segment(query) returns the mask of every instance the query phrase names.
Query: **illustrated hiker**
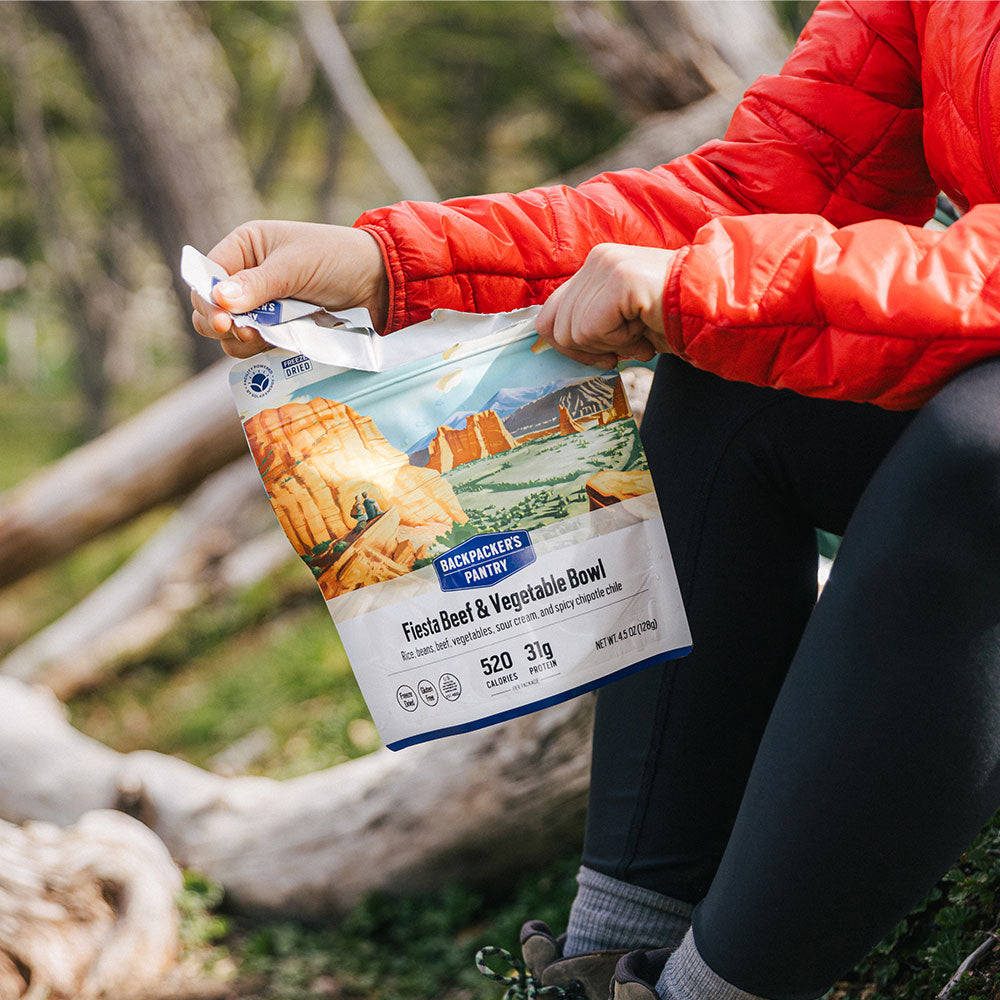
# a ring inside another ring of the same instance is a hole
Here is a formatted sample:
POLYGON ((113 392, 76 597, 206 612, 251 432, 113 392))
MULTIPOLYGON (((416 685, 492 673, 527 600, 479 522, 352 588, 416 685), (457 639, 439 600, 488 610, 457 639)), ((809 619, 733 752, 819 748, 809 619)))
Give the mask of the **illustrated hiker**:
POLYGON ((367 520, 371 520, 383 513, 375 499, 370 497, 366 491, 361 494, 363 507, 367 520))
POLYGON ((366 526, 370 516, 366 505, 361 494, 355 496, 355 502, 351 509, 350 513, 351 517, 355 519, 356 523, 351 532, 355 534, 360 534, 366 526))
MULTIPOLYGON (((660 358, 641 430, 693 632, 694 653, 602 688, 597 699, 589 809, 578 892, 563 940, 536 922, 524 927, 524 957, 542 984, 583 983, 589 998, 602 998, 613 972, 618 998, 801 1000, 820 996, 926 894, 1000 804, 1000 359, 1000 245, 1000 7, 991 4, 822 2, 780 74, 759 79, 739 104, 725 137, 652 171, 623 170, 579 184, 432 204, 410 202, 365 213, 353 229, 283 222, 250 223, 227 236, 210 255, 234 276, 214 289, 219 305, 242 313, 281 292, 334 309, 364 305, 385 333, 426 318, 434 308, 500 312, 543 301, 538 333, 571 357, 606 368, 623 358, 660 358), (816 527, 844 536, 829 582, 816 603, 816 527), (945 232, 925 229, 942 189, 962 216, 945 232)), ((265 348, 256 332, 234 329, 227 313, 196 299, 195 327, 237 358, 265 348)))

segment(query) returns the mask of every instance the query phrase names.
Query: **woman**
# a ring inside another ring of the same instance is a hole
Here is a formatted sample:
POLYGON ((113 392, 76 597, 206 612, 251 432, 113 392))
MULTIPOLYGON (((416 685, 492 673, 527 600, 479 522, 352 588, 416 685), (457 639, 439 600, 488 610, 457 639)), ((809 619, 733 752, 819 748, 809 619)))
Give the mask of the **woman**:
POLYGON ((235 329, 227 315, 288 294, 334 308, 365 304, 385 332, 422 319, 436 306, 489 313, 543 301, 538 332, 569 356, 601 366, 661 354, 642 430, 694 637, 694 654, 608 686, 598 696, 590 804, 579 890, 563 942, 535 923, 524 928, 525 955, 544 983, 580 979, 595 998, 623 949, 663 949, 618 965, 619 987, 670 1000, 802 1000, 819 996, 923 896, 1000 804, 1000 396, 1000 348, 1000 8, 997 4, 822 2, 779 75, 758 80, 739 105, 725 137, 659 169, 605 174, 581 185, 433 204, 405 203, 365 214, 354 229, 256 222, 232 232, 210 255, 234 276, 216 288, 217 305, 196 300, 195 327, 241 358, 265 347, 253 331, 235 329), (845 536, 823 598, 815 602, 816 526, 845 536), (944 233, 923 229, 941 188, 966 214, 944 233))

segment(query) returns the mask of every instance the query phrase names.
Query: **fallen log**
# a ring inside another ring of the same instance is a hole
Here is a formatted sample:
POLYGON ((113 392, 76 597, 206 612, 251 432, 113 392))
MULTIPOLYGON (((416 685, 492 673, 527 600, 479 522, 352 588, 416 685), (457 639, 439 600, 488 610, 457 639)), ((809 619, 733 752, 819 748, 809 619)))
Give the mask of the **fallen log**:
POLYGON ((245 453, 246 445, 228 385, 229 360, 219 363, 185 383, 128 420, 48 466, 13 489, 0 496, 0 586, 4 586, 66 554, 102 532, 123 523, 159 503, 184 494, 221 466, 245 453))
POLYGON ((230 904, 243 911, 301 917, 343 913, 371 892, 408 893, 431 889, 453 879, 481 887, 498 886, 580 843, 588 782, 592 697, 584 697, 494 727, 409 748, 396 754, 386 750, 287 782, 257 777, 220 777, 173 757, 149 751, 121 754, 76 731, 67 723, 62 706, 49 691, 0 677, 0 818, 17 823, 39 818, 65 827, 92 809, 118 808, 142 820, 163 842, 176 862, 222 882, 230 904))
MULTIPOLYGON (((117 662, 143 654, 188 611, 208 600, 215 588, 210 568, 274 523, 257 470, 248 454, 210 476, 181 506, 165 525, 122 567, 62 617, 20 645, 0 662, 0 673, 25 681, 46 683, 61 699, 101 682, 117 662)), ((288 557, 295 554, 285 542, 288 557)))
POLYGON ((179 940, 179 917, 175 899, 183 881, 162 843, 146 828, 121 812, 103 811, 87 812, 74 827, 65 830, 44 822, 19 827, 0 821, 0 997, 9 1000, 47 997, 51 1000, 93 1000, 98 997, 131 997, 143 994, 176 959, 179 940))

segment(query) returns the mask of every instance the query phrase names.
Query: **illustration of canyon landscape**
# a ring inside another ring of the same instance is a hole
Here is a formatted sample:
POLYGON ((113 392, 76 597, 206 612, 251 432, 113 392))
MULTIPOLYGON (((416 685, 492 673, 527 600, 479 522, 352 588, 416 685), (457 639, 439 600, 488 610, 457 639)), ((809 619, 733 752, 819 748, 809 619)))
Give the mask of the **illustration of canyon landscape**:
POLYGON ((474 535, 520 527, 531 529, 652 491, 652 482, 618 372, 603 372, 534 388, 500 389, 480 411, 456 413, 404 450, 393 446, 373 420, 348 405, 321 397, 264 410, 244 422, 247 438, 277 516, 297 552, 311 569, 327 599, 367 585, 396 578, 428 564, 436 556, 474 535))

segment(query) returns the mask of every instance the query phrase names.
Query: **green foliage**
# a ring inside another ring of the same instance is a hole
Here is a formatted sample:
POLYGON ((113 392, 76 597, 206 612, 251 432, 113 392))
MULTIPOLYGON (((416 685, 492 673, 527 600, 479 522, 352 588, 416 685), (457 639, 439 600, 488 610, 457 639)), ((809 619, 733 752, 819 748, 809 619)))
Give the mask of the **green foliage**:
POLYGON ((527 873, 504 899, 491 899, 467 887, 451 884, 437 891, 403 899, 374 895, 354 910, 337 927, 321 927, 287 923, 242 924, 229 939, 241 976, 262 984, 257 995, 266 1000, 310 1000, 333 993, 370 1000, 415 1000, 420 997, 466 1000, 471 997, 498 997, 502 989, 482 978, 471 961, 478 947, 495 943, 516 951, 520 924, 529 917, 545 920, 561 931, 574 893, 578 856, 573 853, 541 873, 527 873))
MULTIPOLYGON (((488 529, 479 526, 470 518, 469 522, 462 524, 455 523, 450 530, 443 535, 436 538, 436 542, 445 549, 450 549, 488 529)), ((420 561, 425 565, 433 560, 420 561)))
MULTIPOLYGON (((956 970, 964 958, 974 950, 997 925, 996 908, 1000 885, 1000 817, 999 813, 957 863, 919 905, 885 937, 856 968, 848 980, 829 995, 840 1000, 918 1000, 935 995, 956 970)), ((953 996, 957 1000, 971 1000, 978 983, 988 976, 995 987, 995 970, 987 964, 967 975, 967 980, 953 996)))
POLYGON ((813 12, 817 4, 817 0, 772 0, 772 5, 780 23, 787 33, 792 40, 797 37, 813 12))
POLYGON ((555 27, 553 5, 528 2, 455 3, 432 0, 418 4, 366 2, 357 5, 347 28, 364 75, 380 103, 446 196, 525 186, 573 167, 605 150, 624 134, 626 124, 618 115, 606 87, 583 58, 555 27))
POLYGON ((328 613, 313 585, 292 566, 283 576, 245 591, 235 599, 199 609, 138 665, 126 672, 115 688, 78 696, 71 702, 71 718, 80 729, 122 751, 149 748, 180 756, 202 766, 209 765, 216 754, 251 734, 259 734, 267 743, 252 759, 248 770, 281 778, 304 773, 368 753, 378 745, 378 737, 328 613))
POLYGON ((189 951, 202 949, 219 943, 231 930, 231 919, 217 911, 223 900, 224 892, 222 884, 186 869, 183 874, 183 886, 177 900, 180 917, 180 935, 182 947, 189 951))
MULTIPOLYGON (((416 4, 371 1, 346 6, 343 27, 366 80, 389 119, 422 162, 444 197, 528 186, 573 167, 602 152, 623 135, 626 128, 603 81, 555 25, 552 5, 533 2, 443 2, 436 0, 416 4)), ((284 146, 281 171, 266 193, 287 213, 302 218, 310 213, 308 194, 326 183, 324 159, 332 146, 347 155, 338 168, 338 183, 355 189, 339 202, 360 209, 399 197, 378 170, 371 171, 370 155, 351 133, 335 135, 344 126, 324 85, 317 82, 292 120, 282 115, 280 100, 295 62, 296 13, 293 3, 221 1, 200 5, 223 48, 239 89, 238 126, 253 164, 262 161, 277 138, 284 146)))
POLYGON ((11 488, 38 468, 60 457, 79 443, 78 428, 81 413, 74 400, 67 398, 65 394, 54 395, 34 388, 5 383, 0 385, 0 425, 3 429, 3 453, 0 462, 0 491, 11 488))
MULTIPOLYGON (((67 199, 71 210, 91 209, 104 214, 110 213, 120 202, 120 194, 114 178, 114 157, 108 145, 95 137, 100 131, 100 112, 93 100, 89 86, 76 61, 68 52, 65 42, 55 33, 39 29, 30 18, 24 17, 25 43, 21 56, 25 72, 30 74, 40 96, 45 127, 59 151, 52 161, 61 187, 60 196, 67 199)), ((8 140, 17 133, 14 86, 0 69, 0 126, 7 141, 0 142, 0 256, 13 255, 27 262, 40 260, 42 245, 37 201, 30 185, 25 182, 23 161, 16 143, 8 140)))

